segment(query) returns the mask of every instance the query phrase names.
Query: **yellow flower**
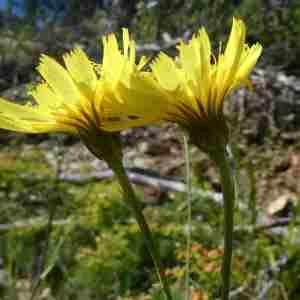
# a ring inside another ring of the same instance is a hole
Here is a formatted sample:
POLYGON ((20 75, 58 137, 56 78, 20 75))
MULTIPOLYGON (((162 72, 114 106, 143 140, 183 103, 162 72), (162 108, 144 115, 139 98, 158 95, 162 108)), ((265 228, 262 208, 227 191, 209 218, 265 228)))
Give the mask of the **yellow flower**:
POLYGON ((31 92, 35 102, 25 105, 19 105, 0 98, 0 127, 5 129, 30 133, 57 132, 63 132, 76 134, 80 128, 87 128, 91 126, 100 127, 99 115, 100 111, 101 94, 98 90, 98 97, 94 97, 98 87, 97 77, 93 65, 86 55, 81 49, 77 48, 64 56, 64 60, 66 69, 53 59, 43 54, 40 63, 37 69, 45 81, 36 86, 31 92))
POLYGON ((78 135, 90 151, 97 157, 104 160, 111 166, 120 162, 122 157, 120 143, 118 134, 108 133, 103 129, 101 118, 101 104, 103 97, 103 91, 101 79, 99 79, 95 70, 95 64, 91 62, 85 53, 80 48, 76 48, 71 52, 64 55, 65 68, 53 59, 43 54, 40 63, 37 69, 44 81, 37 85, 30 93, 34 100, 25 105, 19 105, 0 97, 0 128, 27 133, 35 133, 58 132, 68 133, 78 135))
POLYGON ((198 138, 200 134, 211 135, 198 143, 214 143, 221 138, 223 143, 227 141, 228 129, 223 114, 223 103, 226 96, 233 90, 243 83, 249 84, 247 77, 255 65, 262 51, 262 46, 258 43, 250 47, 245 42, 246 28, 242 20, 233 18, 232 28, 226 48, 223 54, 220 46, 217 59, 212 53, 210 41, 205 29, 201 28, 198 33, 186 44, 182 42, 178 46, 179 55, 175 60, 163 53, 159 55, 151 65, 151 72, 145 72, 140 69, 133 72, 127 72, 127 86, 121 85, 115 87, 113 94, 108 98, 104 97, 103 106, 104 125, 108 130, 121 129, 128 127, 167 121, 177 122, 198 138))
POLYGON ((104 95, 104 91, 103 86, 105 86, 106 95, 106 99, 110 97, 110 94, 122 85, 128 87, 130 84, 130 74, 137 72, 143 67, 147 60, 143 56, 138 65, 135 64, 136 50, 134 41, 129 39, 129 34, 127 29, 123 29, 123 47, 122 52, 119 48, 115 35, 111 34, 103 38, 103 64, 98 66, 89 60, 85 53, 79 47, 71 52, 64 55, 65 68, 53 59, 43 54, 40 63, 37 69, 44 81, 37 85, 30 93, 35 100, 33 104, 31 100, 27 105, 19 105, 0 97, 0 128, 29 133, 61 132, 77 134, 83 131, 98 130, 105 131, 101 119, 101 105, 104 95), (97 75, 100 73, 101 78, 97 75))

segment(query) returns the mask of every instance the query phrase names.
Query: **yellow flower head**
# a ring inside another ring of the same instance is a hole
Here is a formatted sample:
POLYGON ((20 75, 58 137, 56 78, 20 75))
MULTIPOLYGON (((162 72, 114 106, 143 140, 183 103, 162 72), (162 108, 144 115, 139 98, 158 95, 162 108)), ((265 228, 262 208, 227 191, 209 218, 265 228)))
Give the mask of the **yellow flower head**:
MULTIPOLYGON (((35 133, 58 132, 68 133, 78 135, 90 151, 97 157, 106 161, 111 167, 120 161, 122 156, 120 142, 118 133, 107 133, 103 127, 101 117, 101 103, 103 99, 103 83, 98 77, 95 71, 95 64, 90 61, 82 49, 77 48, 63 56, 65 67, 46 55, 42 55, 40 63, 37 69, 44 81, 37 85, 30 93, 34 99, 35 103, 30 102, 26 105, 20 105, 4 99, 0 98, 0 128, 27 133, 35 133)), ((114 56, 110 59, 114 62, 114 56)), ((106 72, 104 76, 108 76, 106 72)))
POLYGON ((76 134, 81 130, 99 129, 104 130, 101 120, 101 103, 103 99, 104 85, 106 92, 106 99, 110 99, 112 92, 121 87, 129 88, 131 75, 140 70, 146 62, 145 57, 142 57, 138 65, 135 64, 136 56, 136 51, 135 42, 129 38, 128 30, 123 29, 123 49, 120 51, 115 35, 111 34, 103 38, 103 58, 102 65, 97 66, 89 60, 85 53, 79 47, 71 52, 64 55, 65 68, 53 59, 43 54, 40 63, 37 69, 44 81, 36 86, 30 93, 35 100, 35 104, 19 105, 1 98, 0 99, 0 128, 30 133, 55 132, 64 132, 76 134), (97 77, 100 72, 101 78, 97 77))
MULTIPOLYGON (((43 79, 42 83, 38 84, 30 93, 34 100, 25 105, 19 105, 0 97, 0 128, 27 133, 61 132, 79 135, 92 152, 98 156, 111 156, 108 150, 108 143, 114 148, 120 148, 118 139, 111 131, 119 131, 123 129, 115 126, 106 127, 103 121, 102 103, 104 99, 114 102, 121 102, 116 91, 130 89, 132 77, 141 70, 147 61, 145 57, 141 58, 138 64, 135 63, 136 57, 136 51, 135 42, 129 38, 128 29, 123 29, 123 48, 119 48, 115 35, 111 34, 103 38, 103 60, 101 65, 97 65, 89 60, 84 51, 78 48, 63 56, 65 67, 46 55, 42 55, 40 63, 37 69, 43 79), (98 154, 100 148, 107 154, 98 154)), ((117 114, 114 118, 131 121, 135 119, 132 115, 117 114)), ((107 110, 111 112, 114 108, 112 104, 107 110)), ((108 118, 111 123, 112 118, 108 118)))
POLYGON ((215 139, 208 143, 214 143, 217 137, 227 140, 228 130, 223 114, 223 103, 226 96, 234 89, 243 83, 249 83, 247 77, 255 65, 262 51, 262 46, 257 43, 250 47, 245 43, 246 28, 242 20, 233 18, 232 28, 225 51, 222 53, 221 45, 217 59, 212 53, 210 41, 205 29, 201 28, 198 33, 186 44, 182 42, 178 47, 179 55, 175 60, 161 52, 151 65, 151 72, 138 71, 131 75, 131 79, 129 89, 116 87, 114 91, 118 96, 119 102, 103 101, 106 128, 110 129, 127 127, 146 124, 150 122, 172 121, 178 123, 187 129, 193 135, 209 135, 215 139), (126 120, 125 116, 134 116, 134 122, 126 120), (104 108, 109 106, 114 108, 110 110, 104 108))
POLYGON ((98 97, 95 97, 98 85, 97 78, 93 65, 85 54, 81 49, 77 48, 64 56, 64 60, 66 68, 63 67, 53 59, 43 54, 40 63, 37 68, 44 81, 36 86, 30 93, 33 97, 36 103, 24 105, 19 105, 0 98, 0 127, 5 129, 30 133, 57 132, 63 132, 77 134, 79 129, 86 129, 90 127, 100 127, 99 109, 102 96, 97 92, 98 97))
POLYGON ((201 119, 208 119, 216 117, 223 112, 223 102, 226 95, 231 91, 242 83, 245 83, 250 72, 256 63, 261 53, 262 49, 261 45, 257 43, 250 48, 245 42, 246 27, 243 21, 234 18, 232 28, 225 52, 221 54, 221 48, 217 59, 212 55, 210 41, 205 29, 201 28, 198 33, 186 44, 182 43, 178 46, 179 56, 177 61, 173 60, 165 54, 161 54, 152 66, 153 73, 160 86, 171 93, 177 104, 182 106, 196 114, 201 119))

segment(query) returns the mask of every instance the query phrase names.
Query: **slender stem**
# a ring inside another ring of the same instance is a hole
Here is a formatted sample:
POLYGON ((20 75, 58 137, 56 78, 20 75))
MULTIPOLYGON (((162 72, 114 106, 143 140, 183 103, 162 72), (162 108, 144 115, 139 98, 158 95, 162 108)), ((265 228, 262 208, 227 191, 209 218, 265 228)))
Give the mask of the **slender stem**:
POLYGON ((186 168, 185 172, 186 182, 186 190, 187 212, 187 223, 188 227, 187 232, 186 258, 186 273, 185 280, 186 296, 186 300, 190 300, 190 291, 189 287, 190 275, 190 271, 191 249, 191 217, 192 211, 191 204, 192 198, 191 177, 190 157, 188 143, 187 138, 184 134, 183 138, 184 150, 185 164, 186 168))
POLYGON ((234 211, 235 189, 235 185, 234 178, 231 165, 227 156, 225 148, 218 151, 212 156, 215 161, 216 162, 220 172, 222 186, 223 190, 224 212, 224 252, 222 268, 222 278, 223 282, 222 293, 222 300, 229 300, 229 295, 231 279, 231 266, 233 242, 234 211))
MULTIPOLYGON (((60 200, 61 196, 59 192, 58 192, 55 199, 49 199, 49 215, 46 227, 45 245, 44 246, 41 255, 41 259, 40 266, 39 266, 37 279, 33 287, 31 295, 30 300, 34 300, 36 297, 42 281, 41 275, 46 264, 47 255, 49 248, 50 240, 53 229, 53 222, 57 209, 57 205, 60 200)), ((57 154, 58 156, 55 174, 54 186, 54 190, 58 190, 59 191, 59 178, 61 173, 61 168, 63 156, 63 152, 59 151, 57 154)))
POLYGON ((31 295, 30 300, 34 300, 36 297, 38 291, 42 282, 42 280, 41 275, 45 266, 47 255, 48 249, 49 251, 49 246, 51 235, 53 228, 53 221, 56 211, 56 207, 55 205, 51 205, 48 219, 46 227, 46 231, 45 244, 43 247, 41 255, 41 261, 39 266, 38 275, 35 283, 33 287, 31 295))
POLYGON ((255 226, 257 221, 257 212, 256 193, 257 193, 256 188, 256 176, 255 172, 254 167, 251 162, 248 165, 247 172, 248 170, 248 175, 250 182, 250 187, 249 204, 249 209, 251 213, 251 225, 255 226))
POLYGON ((136 197, 133 189, 122 163, 122 156, 120 136, 119 134, 113 134, 100 131, 96 128, 91 127, 86 130, 80 130, 79 135, 86 146, 97 158, 105 160, 114 172, 123 191, 125 200, 132 210, 142 233, 146 245, 152 259, 167 300, 172 300, 171 292, 167 280, 164 275, 162 264, 149 227, 143 214, 141 204, 136 197))
POLYGON ((125 200, 132 210, 145 240, 146 245, 154 263, 157 273, 165 294, 166 300, 172 300, 171 292, 166 278, 164 274, 163 266, 160 259, 156 246, 149 227, 143 214, 141 205, 135 195, 134 191, 124 168, 122 164, 111 166, 113 169, 117 177, 123 191, 125 200))

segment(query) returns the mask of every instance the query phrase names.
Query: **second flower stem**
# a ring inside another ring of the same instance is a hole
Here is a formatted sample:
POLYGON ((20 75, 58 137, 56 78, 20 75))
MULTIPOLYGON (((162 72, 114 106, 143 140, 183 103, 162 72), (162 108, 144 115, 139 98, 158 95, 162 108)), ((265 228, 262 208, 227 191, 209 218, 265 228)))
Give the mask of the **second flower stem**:
POLYGON ((167 300, 172 300, 172 296, 166 277, 165 277, 163 268, 158 251, 153 238, 149 227, 143 214, 141 204, 138 199, 137 199, 131 184, 129 180, 123 165, 115 166, 114 165, 113 169, 121 187, 123 191, 125 200, 133 212, 136 220, 143 235, 148 250, 151 256, 155 266, 157 273, 165 294, 167 300))
POLYGON ((229 296, 231 280, 231 263, 232 259, 233 237, 234 215, 235 186, 234 179, 233 171, 231 167, 229 159, 226 154, 226 150, 222 148, 219 152, 214 153, 213 157, 219 169, 220 173, 221 180, 223 192, 224 214, 224 252, 222 268, 222 279, 223 283, 222 290, 222 300, 229 300, 229 296))

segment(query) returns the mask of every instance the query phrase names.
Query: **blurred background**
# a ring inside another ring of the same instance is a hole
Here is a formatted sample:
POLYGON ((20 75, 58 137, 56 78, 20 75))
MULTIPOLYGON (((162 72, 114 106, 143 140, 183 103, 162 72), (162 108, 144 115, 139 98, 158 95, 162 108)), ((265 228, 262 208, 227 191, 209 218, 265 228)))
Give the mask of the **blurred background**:
MULTIPOLYGON (((233 16, 241 17, 247 24, 247 41, 251 44, 258 41, 264 46, 263 55, 251 76, 253 90, 242 88, 229 97, 226 107, 232 133, 231 145, 237 161, 239 200, 236 206, 232 293, 232 299, 283 300, 300 300, 300 235, 299 231, 300 153, 300 0, 295 0, 101 0, 0 0, 0 96, 21 103, 28 100, 26 93, 40 79, 35 69, 41 53, 46 53, 61 61, 61 55, 79 45, 97 62, 101 62, 102 51, 101 36, 114 31, 120 36, 121 28, 128 27, 138 45, 138 55, 145 54, 154 57, 160 50, 176 56, 176 45, 180 39, 187 40, 203 25, 209 32, 216 54, 221 40, 224 46, 230 29, 233 16)), ((122 300, 163 299, 150 257, 147 253, 137 226, 122 199, 119 188, 105 164, 92 157, 76 138, 62 135, 32 135, 18 134, 1 130, 0 139, 0 299, 15 300, 51 299, 76 300, 117 299, 122 300)), ((190 147, 193 189, 192 202, 192 219, 189 224, 185 187, 185 165, 183 149, 183 132, 168 123, 160 127, 152 126, 122 132, 126 167, 144 205, 144 211, 153 230, 166 271, 177 299, 184 299, 187 252, 186 247, 188 232, 191 232, 191 265, 189 281, 191 300, 217 299, 219 294, 223 231, 222 205, 219 200, 221 190, 216 168, 206 155, 190 147)))

